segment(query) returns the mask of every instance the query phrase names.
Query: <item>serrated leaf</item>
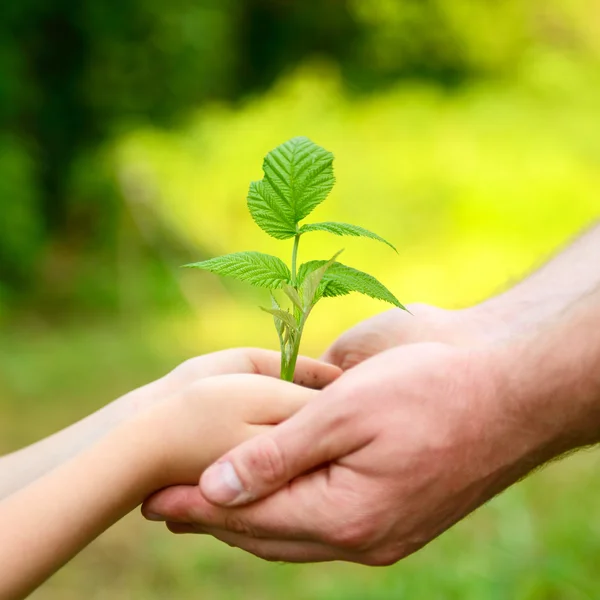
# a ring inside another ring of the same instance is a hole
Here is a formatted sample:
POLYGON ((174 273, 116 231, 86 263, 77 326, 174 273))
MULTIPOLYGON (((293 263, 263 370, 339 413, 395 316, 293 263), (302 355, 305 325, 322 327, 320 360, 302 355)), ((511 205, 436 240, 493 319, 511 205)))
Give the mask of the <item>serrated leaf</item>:
POLYGON ((269 186, 265 186, 264 181, 263 180, 250 183, 247 199, 247 203, 250 214, 259 227, 268 234, 277 239, 287 239, 296 235, 296 227, 293 212, 290 207, 280 201, 269 186))
POLYGON ((310 309, 316 302, 320 296, 317 292, 325 274, 329 268, 333 265, 336 259, 343 250, 339 250, 329 261, 322 261, 322 264, 313 270, 307 273, 303 279, 302 287, 301 285, 303 300, 303 309, 306 311, 310 309))
POLYGON ((289 269, 282 260, 274 256, 258 252, 240 252, 224 255, 196 263, 184 265, 186 267, 203 269, 221 275, 235 278, 239 280, 246 281, 255 286, 273 289, 279 288, 282 283, 289 283, 291 276, 289 269))
MULTIPOLYGON (((402 309, 407 310, 392 293, 392 292, 374 277, 361 271, 337 262, 331 265, 322 279, 320 293, 325 297, 331 297, 345 295, 355 291, 373 298, 387 302, 402 309)), ((322 266, 327 261, 310 261, 300 266, 298 273, 298 280, 302 281, 301 277, 305 278, 322 266)))
POLYGON ((296 280, 297 285, 300 286, 302 285, 308 275, 318 268, 323 265, 327 261, 319 260, 314 260, 301 264, 298 269, 296 280))
MULTIPOLYGON (((263 163, 265 194, 270 198, 269 191, 278 201, 278 220, 283 215, 291 215, 294 226, 314 210, 327 196, 333 187, 335 182, 333 171, 333 154, 316 144, 306 137, 297 137, 283 143, 267 154, 263 163)), ((286 219, 285 224, 291 225, 286 219)))
POLYGON ((397 249, 389 242, 380 236, 362 227, 350 224, 339 222, 319 222, 321 223, 306 224, 301 227, 299 231, 301 233, 305 233, 315 231, 319 231, 328 232, 340 236, 344 236, 365 237, 379 241, 387 245, 397 252, 397 249))
POLYGON ((288 328, 293 331, 298 332, 298 326, 293 316, 288 312, 280 309, 274 308, 270 309, 262 307, 260 307, 263 311, 268 313, 272 315, 281 321, 288 328))

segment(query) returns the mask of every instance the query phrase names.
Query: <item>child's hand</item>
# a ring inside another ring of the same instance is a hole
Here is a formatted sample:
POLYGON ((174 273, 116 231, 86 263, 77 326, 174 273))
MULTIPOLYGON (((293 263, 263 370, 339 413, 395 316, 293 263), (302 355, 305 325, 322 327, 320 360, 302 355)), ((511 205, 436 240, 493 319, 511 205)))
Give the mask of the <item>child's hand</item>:
MULTIPOLYGON (((192 358, 184 362, 164 377, 160 382, 173 393, 198 380, 218 375, 241 373, 265 375, 278 378, 280 373, 280 352, 255 348, 235 348, 216 352, 192 358)), ((294 382, 302 386, 319 389, 330 383, 341 374, 341 369, 314 359, 300 356, 297 363, 294 382)))
MULTIPOLYGON (((145 431, 150 450, 149 464, 153 464, 153 485, 156 489, 175 484, 196 484, 203 470, 226 451, 271 426, 279 423, 291 416, 319 392, 274 378, 253 374, 232 374, 211 377, 200 380, 165 401, 138 420, 138 425, 145 431)), ((323 372, 315 379, 312 361, 304 361, 298 371, 301 378, 325 382, 323 372)), ((266 363, 259 367, 268 367, 269 356, 266 363)), ((273 356, 278 365, 278 355, 273 356)))
MULTIPOLYGON (((3 569, 0 579, 0 598, 23 598, 104 530, 130 511, 152 493, 168 485, 197 483, 202 471, 227 450, 252 436, 292 415, 318 391, 266 376, 278 374, 279 358, 278 353, 255 350, 234 350, 188 361, 155 386, 148 386, 134 402, 134 412, 115 425, 107 419, 107 431, 84 449, 79 448, 70 459, 64 461, 1 502, 0 529, 8 542, 0 547, 0 563, 3 569), (242 374, 216 375, 239 370, 242 374)), ((298 381, 320 388, 338 376, 340 369, 309 359, 298 360, 298 381)))
MULTIPOLYGON (((238 373, 265 375, 272 377, 279 377, 280 361, 280 352, 255 348, 235 348, 194 357, 183 362, 165 376, 122 397, 114 403, 115 416, 110 418, 115 425, 127 421, 167 398, 179 393, 195 382, 214 376, 238 373)), ((305 387, 320 389, 335 380, 342 371, 338 367, 313 359, 300 356, 298 360, 294 382, 305 387)))
POLYGON ((153 474, 157 477, 155 489, 174 484, 196 483, 204 468, 226 451, 270 425, 275 425, 292 415, 315 394, 314 389, 321 389, 337 378, 343 372, 337 367, 308 357, 299 357, 296 367, 294 384, 279 380, 280 356, 278 352, 254 348, 241 348, 222 351, 193 358, 183 363, 157 382, 131 424, 138 430, 141 422, 150 435, 149 452, 152 456, 153 474))

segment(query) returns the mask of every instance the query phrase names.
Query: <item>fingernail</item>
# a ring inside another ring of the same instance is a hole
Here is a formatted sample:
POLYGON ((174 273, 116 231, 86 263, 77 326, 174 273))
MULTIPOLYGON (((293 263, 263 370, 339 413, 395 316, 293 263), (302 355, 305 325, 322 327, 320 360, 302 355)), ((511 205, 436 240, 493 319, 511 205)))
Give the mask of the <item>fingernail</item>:
POLYGON ((144 517, 148 520, 157 522, 161 522, 166 521, 164 517, 156 513, 144 513, 144 517))
POLYGON ((225 461, 213 465, 204 472, 201 478, 201 489, 203 493, 211 502, 223 505, 230 505, 239 503, 249 499, 249 494, 245 491, 239 478, 231 462, 225 461))

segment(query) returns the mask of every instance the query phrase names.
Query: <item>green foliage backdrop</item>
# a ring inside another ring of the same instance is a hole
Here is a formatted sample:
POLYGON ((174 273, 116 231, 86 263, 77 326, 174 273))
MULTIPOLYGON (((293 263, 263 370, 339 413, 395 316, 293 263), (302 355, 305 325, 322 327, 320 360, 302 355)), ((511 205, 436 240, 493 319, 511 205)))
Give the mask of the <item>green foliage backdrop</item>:
MULTIPOLYGON (((249 181, 261 178, 261 157, 284 140, 302 134, 334 152, 337 184, 328 202, 315 210, 315 220, 356 222, 381 234, 399 249, 398 256, 379 244, 344 239, 344 259, 382 279, 403 302, 422 301, 452 307, 474 303, 522 276, 598 216, 600 180, 600 4, 598 0, 508 0, 503 2, 459 0, 283 1, 276 0, 56 1, 25 0, 0 6, 0 451, 7 451, 58 429, 134 386, 150 381, 192 354, 245 344, 277 347, 269 317, 255 308, 266 296, 212 276, 178 269, 180 264, 249 248, 278 255, 280 244, 266 237, 249 217, 244 202, 249 181)), ((277 598, 351 599, 428 598, 460 599, 577 600, 597 597, 600 520, 597 454, 589 452, 555 465, 506 493, 419 554, 392 568, 376 570, 347 565, 288 567, 266 564, 201 538, 175 538, 133 515, 90 547, 33 597, 40 599, 277 598)), ((350 300, 325 299, 306 330, 304 352, 317 355, 341 330, 382 309, 375 301, 355 297, 350 300)), ((315 232, 302 249, 302 261, 334 254, 340 241, 315 232)))
MULTIPOLYGON (((522 66, 554 58, 574 64, 597 76, 600 53, 597 31, 598 0, 475 2, 467 0, 391 0, 290 3, 272 0, 177 0, 167 3, 136 0, 97 2, 23 0, 0 7, 0 177, 0 277, 4 299, 13 298, 20 304, 32 295, 50 312, 85 305, 114 310, 119 230, 123 223, 123 205, 109 149, 122 134, 150 124, 161 127, 185 122, 191 110, 216 101, 237 102, 269 88, 279 78, 307 60, 317 58, 337 67, 342 85, 350 95, 376 91, 403 82, 420 82, 434 89, 462 93, 486 81, 519 85, 522 66)), ((568 88, 571 69, 567 65, 555 91, 568 88)))

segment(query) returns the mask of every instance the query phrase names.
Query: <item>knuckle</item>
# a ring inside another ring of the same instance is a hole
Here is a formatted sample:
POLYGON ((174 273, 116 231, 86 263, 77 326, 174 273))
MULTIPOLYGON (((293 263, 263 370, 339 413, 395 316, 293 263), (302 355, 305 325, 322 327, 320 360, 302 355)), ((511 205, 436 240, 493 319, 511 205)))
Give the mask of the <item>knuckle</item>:
POLYGON ((260 349, 252 347, 241 347, 222 351, 222 352, 226 353, 227 357, 231 364, 235 364, 237 371, 252 374, 261 374, 260 361, 265 352, 260 349))
POLYGON ((240 363, 249 363, 253 368, 253 361, 256 357, 257 353, 257 349, 248 347, 241 347, 237 348, 229 349, 224 351, 227 357, 240 363))
POLYGON ((173 384, 186 385, 205 378, 208 372, 215 369, 219 372, 223 370, 227 371, 226 365, 231 365, 229 370, 253 373, 259 372, 258 366, 258 362, 261 356, 261 350, 257 348, 243 347, 218 351, 210 355, 196 356, 185 360, 165 375, 165 378, 173 384))
POLYGON ((421 543, 402 542, 404 543, 387 543, 378 548, 372 550, 365 555, 361 562, 368 566, 382 566, 380 567, 390 566, 405 558, 415 552, 424 545, 421 543))
POLYGON ((251 524, 242 518, 235 514, 225 515, 224 522, 224 528, 228 531, 245 537, 254 538, 258 537, 256 530, 251 524))
POLYGON ((343 356, 343 359, 340 360, 339 367, 344 371, 348 370, 356 366, 368 358, 369 358, 369 353, 356 349, 346 351, 343 356))
POLYGON ((180 522, 189 520, 191 516, 191 512, 189 505, 176 499, 170 500, 166 499, 160 504, 157 509, 152 509, 152 511, 144 511, 146 514, 154 512, 154 510, 168 519, 176 522, 180 522))
POLYGON ((260 359, 264 357, 269 352, 265 350, 260 348, 247 346, 249 347, 242 347, 232 350, 236 352, 240 360, 245 360, 250 361, 255 368, 258 373, 260 370, 257 364, 260 359))
POLYGON ((368 566, 383 567, 390 566, 394 564, 404 557, 404 554, 396 548, 384 548, 369 554, 362 563, 368 566))
POLYGON ((330 362, 339 366, 339 364, 342 360, 346 352, 346 342, 345 337, 347 336, 347 332, 339 337, 329 348, 326 353, 327 359, 330 362))
POLYGON ((218 520, 218 509, 209 503, 193 488, 171 489, 167 488, 151 499, 149 504, 142 505, 142 511, 145 516, 159 514, 167 521, 194 524, 198 526, 215 524, 218 520))
POLYGON ((281 562, 282 560, 281 555, 272 549, 267 547, 262 547, 258 545, 250 545, 248 551, 255 556, 264 560, 268 562, 281 562))
POLYGON ((239 548, 243 549, 241 545, 240 546, 240 541, 220 532, 211 532, 211 535, 217 540, 225 544, 231 548, 239 548))
MULTIPOLYGON (((256 482, 259 486, 271 487, 281 483, 286 480, 287 468, 283 453, 275 440, 271 437, 266 435, 257 438, 252 452, 248 457, 246 468, 248 473, 252 475, 252 481, 256 482)), ((251 493, 255 490, 249 489, 251 493)))
POLYGON ((228 536, 218 536, 217 534, 216 538, 223 542, 231 548, 236 548, 269 562, 277 562, 282 560, 281 555, 273 548, 269 544, 259 540, 237 537, 234 539, 228 536))
POLYGON ((266 544, 252 540, 239 545, 240 549, 268 562, 281 562, 282 558, 280 554, 273 548, 271 548, 269 544, 266 544))
POLYGON ((193 406, 202 396, 203 391, 204 391, 202 379, 196 379, 198 380, 188 381, 182 384, 176 395, 177 399, 182 402, 184 406, 193 406))
POLYGON ((360 516, 347 520, 331 531, 325 541, 328 544, 342 549, 354 551, 365 551, 371 548, 377 537, 377 526, 374 519, 370 517, 360 516))
POLYGON ((337 366, 343 371, 349 370, 367 358, 368 353, 364 351, 362 343, 358 345, 355 334, 347 332, 340 337, 331 347, 328 352, 328 360, 333 364, 337 366))
POLYGON ((197 368, 200 358, 201 357, 194 357, 186 360, 181 363, 174 368, 168 373, 167 372, 166 378, 171 381, 185 381, 191 379, 193 375, 197 368))

